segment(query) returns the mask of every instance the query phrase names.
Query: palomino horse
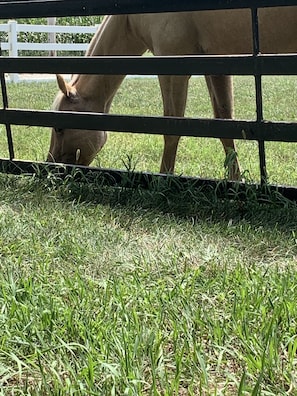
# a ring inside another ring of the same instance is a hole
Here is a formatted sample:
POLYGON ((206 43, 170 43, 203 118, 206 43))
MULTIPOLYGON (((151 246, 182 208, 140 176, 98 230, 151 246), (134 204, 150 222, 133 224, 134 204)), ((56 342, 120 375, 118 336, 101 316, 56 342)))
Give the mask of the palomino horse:
MULTIPOLYGON (((226 10, 152 14, 108 16, 104 20, 100 28, 91 41, 86 56, 127 55, 142 55, 147 49, 155 55, 232 54, 246 54, 252 52, 252 35, 250 10, 226 10)), ((114 96, 125 76, 93 75, 74 75, 69 83, 65 82, 62 77, 58 75, 58 83, 60 90, 54 102, 54 109, 59 110, 102 112, 108 112, 114 96)), ((297 19, 297 6, 259 9, 259 21, 261 53, 287 53, 296 51, 297 19)), ((48 161, 89 165, 106 141, 106 131, 67 130, 52 130, 48 161)), ((184 116, 187 96, 189 76, 159 76, 165 116, 184 116)), ((233 99, 232 76, 205 76, 214 112, 215 118, 231 119, 233 115, 233 99)), ((180 136, 164 136, 164 148, 160 170, 162 173, 174 171, 177 148, 180 136)), ((240 170, 238 161, 236 158, 228 175, 232 179, 240 179, 240 170)), ((226 154, 231 150, 235 150, 233 139, 221 139, 226 154)))

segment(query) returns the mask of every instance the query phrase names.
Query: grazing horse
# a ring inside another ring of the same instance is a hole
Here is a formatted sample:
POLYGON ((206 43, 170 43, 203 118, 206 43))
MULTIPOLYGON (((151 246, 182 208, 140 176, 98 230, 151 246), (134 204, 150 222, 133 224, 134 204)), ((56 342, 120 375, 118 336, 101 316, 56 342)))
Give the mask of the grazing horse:
MULTIPOLYGON (((141 55, 147 50, 158 56, 208 54, 224 55, 229 54, 247 54, 252 52, 252 34, 250 9, 226 10, 111 16, 106 17, 91 42, 86 56, 141 55)), ((101 112, 108 113, 114 96, 124 78, 122 75, 82 75, 73 76, 68 84, 61 76, 57 76, 59 91, 54 103, 54 110, 101 112)), ((297 5, 288 7, 266 8, 259 10, 259 24, 261 53, 285 53, 296 52, 297 18, 297 5)), ((106 141, 106 131, 65 130, 53 129, 48 157, 47 161, 89 165, 106 141)), ((172 76, 159 76, 159 80, 163 102, 164 115, 183 117, 186 104, 189 76, 172 76)), ((213 76, 205 76, 214 112, 216 118, 229 119, 233 118, 233 94, 232 77, 227 75, 213 76)), ((179 136, 165 135, 164 140, 164 149, 160 169, 161 173, 172 173, 174 169, 179 136)), ((240 167, 236 157, 230 169, 229 177, 235 180, 240 178, 240 167)), ((221 139, 226 155, 231 150, 235 150, 234 140, 230 139, 221 139)))

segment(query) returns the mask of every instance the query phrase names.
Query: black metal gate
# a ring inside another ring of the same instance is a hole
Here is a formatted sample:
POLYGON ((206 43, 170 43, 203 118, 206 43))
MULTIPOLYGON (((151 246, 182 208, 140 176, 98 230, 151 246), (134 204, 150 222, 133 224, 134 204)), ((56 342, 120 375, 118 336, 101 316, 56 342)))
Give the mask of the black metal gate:
MULTIPOLYGON (((257 140, 259 149, 261 184, 266 185, 265 141, 274 141, 297 142, 297 123, 269 122, 263 120, 262 91, 262 75, 297 75, 297 55, 261 55, 258 28, 258 7, 297 6, 297 0, 211 0, 193 0, 189 1, 171 0, 162 1, 150 0, 119 0, 115 2, 104 0, 97 2, 93 0, 32 0, 0 1, 0 18, 11 18, 113 14, 186 11, 240 8, 250 8, 253 28, 253 54, 237 56, 217 56, 147 57, 97 57, 75 58, 75 62, 70 58, 40 58, 28 57, 16 58, 0 57, 0 75, 4 109, 0 109, 0 123, 6 126, 9 159, 0 158, 0 170, 16 174, 35 172, 37 163, 15 160, 11 125, 32 125, 37 126, 85 129, 87 124, 89 130, 107 130, 112 131, 191 136, 257 140), (9 108, 4 73, 61 73, 162 75, 170 74, 179 75, 252 75, 255 79, 257 117, 255 121, 193 119, 169 117, 155 117, 123 116, 103 114, 24 110, 9 108)), ((83 167, 78 167, 83 173, 98 172, 106 176, 109 182, 120 183, 125 171, 83 167)), ((272 186, 288 198, 297 199, 297 188, 282 186, 272 186)), ((134 175, 134 183, 146 184, 153 175, 140 173, 134 175)), ((205 184, 216 184, 215 180, 194 179, 198 185, 205 184)), ((71 171, 72 166, 64 166, 65 173, 71 171)), ((38 168, 45 166, 49 168, 50 164, 38 163, 38 168)), ((188 178, 183 177, 178 179, 185 182, 188 178)), ((230 181, 227 186, 234 186, 230 181)), ((169 177, 160 174, 159 177, 169 177)))

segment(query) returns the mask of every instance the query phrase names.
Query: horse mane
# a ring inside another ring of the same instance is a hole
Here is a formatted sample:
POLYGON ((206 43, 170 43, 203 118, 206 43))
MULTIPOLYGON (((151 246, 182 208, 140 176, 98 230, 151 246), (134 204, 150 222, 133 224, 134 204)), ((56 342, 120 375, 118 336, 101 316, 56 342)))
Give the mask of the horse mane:
POLYGON ((105 16, 103 20, 98 29, 91 40, 91 41, 85 54, 85 56, 93 56, 94 54, 93 50, 97 45, 97 44, 100 39, 102 32, 104 31, 105 27, 108 22, 110 18, 110 16, 105 16))
MULTIPOLYGON (((90 43, 86 51, 85 56, 93 56, 93 51, 95 47, 96 47, 102 33, 105 28, 106 24, 107 24, 110 17, 111 16, 105 16, 103 20, 98 29, 92 38, 90 43)), ((73 74, 69 83, 73 87, 78 81, 81 75, 77 74, 73 74)), ((52 109, 57 109, 58 103, 58 96, 57 96, 52 106, 56 106, 57 107, 52 109)))

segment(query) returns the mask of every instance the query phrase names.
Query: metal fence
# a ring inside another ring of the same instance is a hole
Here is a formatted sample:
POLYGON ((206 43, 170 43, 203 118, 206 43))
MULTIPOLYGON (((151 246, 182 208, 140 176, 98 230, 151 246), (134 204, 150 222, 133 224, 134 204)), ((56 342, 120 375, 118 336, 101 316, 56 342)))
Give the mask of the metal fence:
MULTIPOLYGON (((22 57, 21 61, 17 58, 0 58, 0 70, 3 101, 3 107, 0 111, 0 122, 6 126, 10 159, 0 159, 0 168, 8 172, 17 173, 34 171, 35 163, 15 160, 10 124, 29 125, 80 129, 101 130, 158 134, 256 140, 259 145, 259 150, 261 181, 265 185, 266 175, 265 141, 274 141, 297 142, 297 124, 293 123, 264 121, 262 107, 262 75, 297 75, 297 55, 263 55, 259 53, 258 13, 257 7, 268 7, 297 5, 297 0, 244 0, 195 0, 182 2, 170 0, 161 2, 154 0, 137 2, 136 0, 119 0, 115 3, 107 0, 96 2, 92 0, 48 0, 0 1, 0 15, 4 18, 37 17, 137 13, 206 10, 240 8, 247 8, 251 10, 253 30, 253 54, 227 57, 217 56, 147 57, 96 57, 76 58, 74 63, 72 58, 42 58, 22 57), (90 113, 81 113, 9 109, 6 91, 4 73, 64 73, 105 74, 164 75, 168 74, 181 75, 255 75, 257 117, 255 121, 187 119, 189 118, 124 116, 90 113)), ((282 186, 273 186, 287 197, 297 200, 297 189, 282 186)), ((106 175, 116 183, 121 179, 123 172, 91 168, 106 175)), ((135 179, 144 185, 151 175, 139 174, 135 179)), ((197 179, 197 184, 216 183, 215 181, 197 179)), ((90 168, 80 167, 82 172, 89 172, 90 168)), ((72 167, 64 166, 67 171, 72 167)), ((234 186, 231 182, 227 186, 234 186)))

